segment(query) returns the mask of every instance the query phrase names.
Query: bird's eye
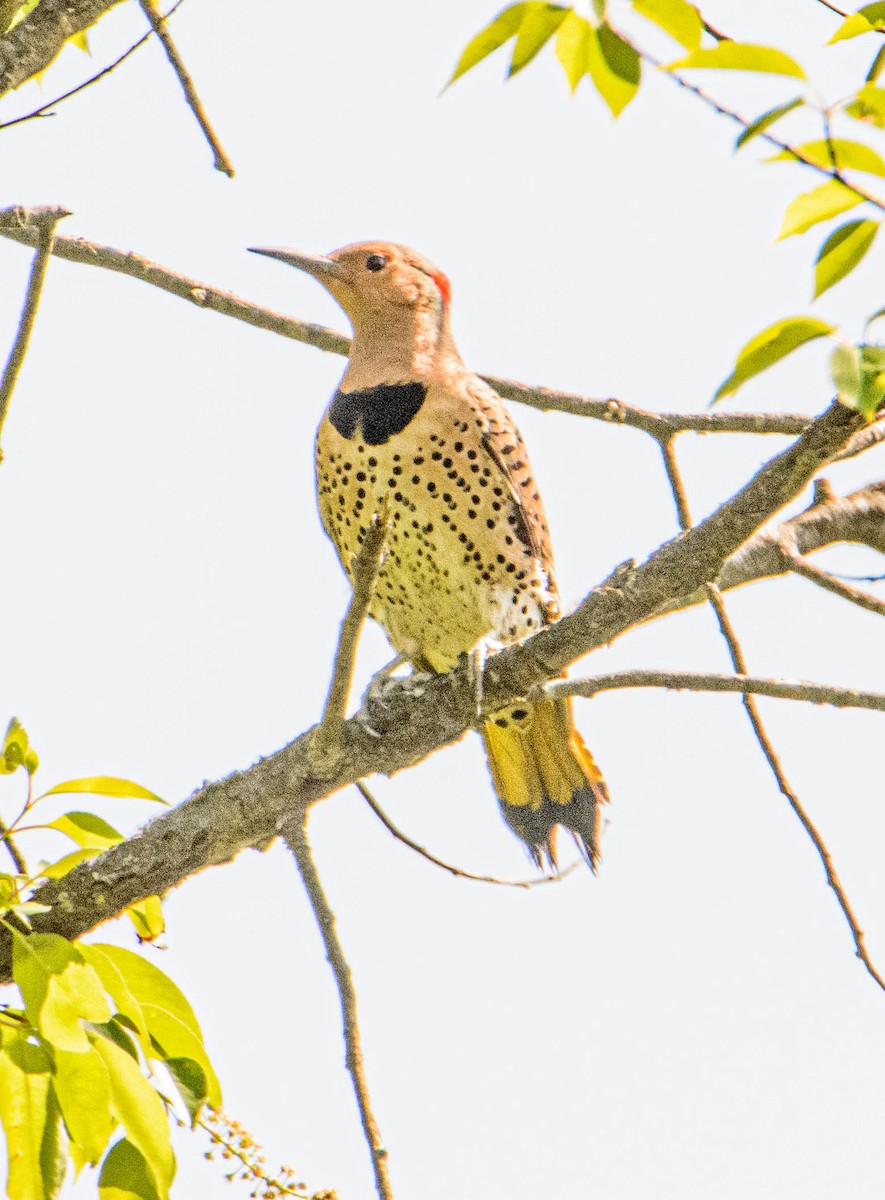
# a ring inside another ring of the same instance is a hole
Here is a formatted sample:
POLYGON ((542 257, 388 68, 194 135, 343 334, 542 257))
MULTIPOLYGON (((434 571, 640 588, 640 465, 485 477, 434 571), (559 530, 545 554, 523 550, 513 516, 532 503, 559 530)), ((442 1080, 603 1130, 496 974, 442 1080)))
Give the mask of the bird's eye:
POLYGON ((387 264, 389 260, 387 256, 382 254, 372 254, 367 257, 365 266, 368 270, 373 272, 377 272, 383 269, 387 264))

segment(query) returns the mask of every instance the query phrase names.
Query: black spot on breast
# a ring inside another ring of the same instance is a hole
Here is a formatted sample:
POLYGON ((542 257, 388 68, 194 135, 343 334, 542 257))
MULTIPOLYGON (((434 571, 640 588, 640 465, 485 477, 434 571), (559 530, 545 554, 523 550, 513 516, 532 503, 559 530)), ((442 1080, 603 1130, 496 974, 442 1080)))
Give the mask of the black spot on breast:
POLYGON ((374 446, 384 444, 407 426, 419 411, 426 397, 427 388, 422 382, 383 384, 372 388, 350 392, 337 391, 328 409, 328 420, 343 438, 353 439, 359 429, 366 444, 374 446))

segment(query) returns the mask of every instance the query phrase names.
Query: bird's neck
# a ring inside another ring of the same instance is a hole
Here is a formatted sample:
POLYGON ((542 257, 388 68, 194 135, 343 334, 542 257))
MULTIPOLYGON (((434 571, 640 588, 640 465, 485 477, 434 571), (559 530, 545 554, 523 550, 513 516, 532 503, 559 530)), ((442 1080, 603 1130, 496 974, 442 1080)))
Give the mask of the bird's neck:
POLYGON ((451 335, 445 313, 440 308, 423 308, 406 313, 401 312, 373 314, 354 322, 354 334, 348 366, 341 384, 342 390, 351 391, 373 387, 379 384, 437 378, 448 375, 451 371, 464 369, 451 335))

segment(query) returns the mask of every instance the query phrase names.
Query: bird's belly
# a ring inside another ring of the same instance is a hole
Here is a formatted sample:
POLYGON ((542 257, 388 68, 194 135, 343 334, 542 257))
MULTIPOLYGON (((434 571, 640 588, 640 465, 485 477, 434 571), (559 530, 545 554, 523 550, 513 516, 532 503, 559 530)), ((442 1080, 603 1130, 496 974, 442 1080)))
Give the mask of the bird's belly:
POLYGON ((507 503, 487 466, 471 471, 472 459, 455 466, 449 456, 435 449, 434 434, 407 454, 395 440, 383 446, 364 446, 358 442, 324 436, 321 428, 317 459, 317 479, 320 516, 348 573, 374 515, 386 512, 387 532, 385 555, 369 612, 384 627, 395 649, 416 663, 440 672, 451 668, 483 638, 512 642, 545 624, 543 613, 550 600, 549 579, 508 521, 507 503))

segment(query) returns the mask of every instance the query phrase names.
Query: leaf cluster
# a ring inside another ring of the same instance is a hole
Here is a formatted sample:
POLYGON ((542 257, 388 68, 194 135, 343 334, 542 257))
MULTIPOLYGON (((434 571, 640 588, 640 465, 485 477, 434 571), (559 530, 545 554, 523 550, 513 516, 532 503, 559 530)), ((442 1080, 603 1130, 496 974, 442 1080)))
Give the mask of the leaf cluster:
MULTIPOLYGON (((38 802, 53 794, 84 793, 162 801, 149 790, 127 780, 101 776, 67 781, 34 798, 30 787, 39 760, 20 721, 11 720, 0 753, 0 773, 26 772, 28 794, 20 812, 1 832, 19 871, 0 875, 0 920, 13 939, 13 978, 21 997, 0 1007, 0 1119, 6 1139, 9 1165, 6 1192, 11 1200, 50 1200, 58 1194, 71 1162, 77 1175, 85 1165, 100 1166, 99 1194, 107 1200, 166 1200, 174 1173, 169 1120, 173 1105, 183 1106, 193 1124, 206 1104, 217 1108, 222 1096, 194 1011, 180 990, 160 969, 135 952, 108 944, 76 945, 58 934, 32 932, 30 918, 48 908, 28 898, 39 879, 60 879, 75 866, 123 840, 123 835, 97 814, 76 810, 40 824, 27 823, 38 802), (18 847, 18 835, 39 829, 57 831, 75 843, 78 849, 29 873, 18 847)), ((153 940, 163 929, 159 898, 151 897, 128 911, 142 940, 153 940)))
MULTIPOLYGON (((664 32, 688 53, 660 68, 744 127, 734 144, 737 151, 758 137, 779 148, 768 162, 802 164, 826 176, 826 182, 795 196, 786 209, 776 240, 802 234, 863 204, 882 213, 885 203, 856 181, 856 173, 885 179, 885 158, 874 146, 852 137, 834 137, 830 126, 836 112, 875 133, 885 129, 885 89, 876 84, 885 65, 885 42, 879 47, 860 87, 831 107, 821 108, 811 92, 788 99, 749 121, 711 100, 682 78, 685 71, 746 71, 806 80, 805 70, 794 58, 773 46, 736 42, 709 28, 698 9, 684 0, 631 0, 632 11, 664 32), (779 121, 800 110, 819 114, 822 136, 795 144, 780 140, 772 131, 779 121), (705 35, 716 44, 702 45, 705 35)), ((639 92, 642 61, 655 62, 628 37, 610 24, 605 0, 593 0, 593 19, 579 14, 575 8, 540 2, 510 4, 465 47, 449 82, 454 82, 507 42, 514 42, 507 78, 517 75, 551 41, 573 92, 586 75, 615 118, 639 92)), ((790 317, 774 323, 751 339, 741 350, 734 369, 715 393, 714 401, 733 393, 745 382, 814 338, 837 335, 840 341, 831 358, 831 376, 841 400, 873 420, 885 399, 882 358, 885 351, 867 341, 868 327, 883 314, 881 308, 867 319, 864 339, 853 345, 832 324, 814 317, 790 317)), ((829 232, 815 257, 813 299, 818 298, 850 274, 873 248, 881 220, 871 214, 841 223, 829 232)), ((885 3, 880 0, 845 18, 827 44, 885 31, 885 3)))

